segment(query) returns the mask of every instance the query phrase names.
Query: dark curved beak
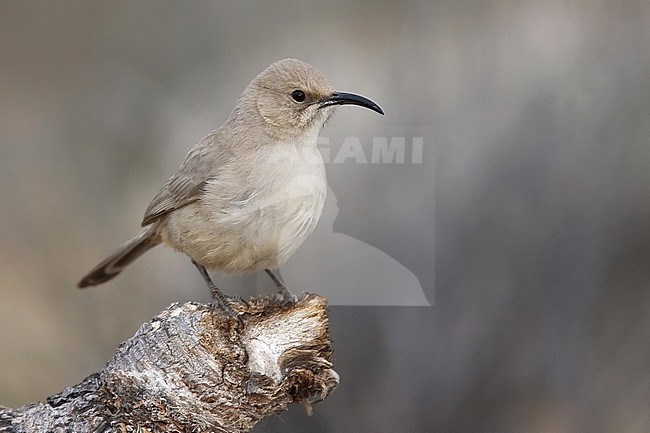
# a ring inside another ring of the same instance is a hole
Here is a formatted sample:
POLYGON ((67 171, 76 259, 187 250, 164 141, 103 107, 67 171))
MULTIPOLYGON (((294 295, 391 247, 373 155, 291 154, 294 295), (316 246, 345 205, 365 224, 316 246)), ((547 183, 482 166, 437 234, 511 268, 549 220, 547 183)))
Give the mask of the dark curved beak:
POLYGON ((324 107, 336 105, 358 105, 372 110, 380 114, 384 114, 383 110, 373 101, 357 94, 341 92, 335 92, 329 97, 319 101, 319 109, 324 107))

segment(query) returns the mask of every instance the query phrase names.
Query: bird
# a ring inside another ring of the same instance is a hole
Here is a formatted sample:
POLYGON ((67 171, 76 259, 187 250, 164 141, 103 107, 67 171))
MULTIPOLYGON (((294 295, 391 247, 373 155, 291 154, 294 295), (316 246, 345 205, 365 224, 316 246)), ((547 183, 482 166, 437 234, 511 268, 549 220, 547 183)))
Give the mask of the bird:
POLYGON ((275 62, 256 76, 244 90, 226 121, 191 148, 178 170, 164 185, 146 208, 139 233, 118 247, 78 282, 79 289, 100 284, 115 277, 127 266, 151 248, 163 243, 188 256, 201 275, 211 292, 213 310, 219 309, 236 318, 231 301, 213 282, 208 270, 232 274, 265 271, 275 283, 280 297, 288 302, 294 298, 274 270, 286 262, 314 230, 323 210, 327 189, 325 165, 317 146, 319 132, 338 106, 355 105, 367 108, 383 115, 383 110, 373 101, 357 94, 336 91, 319 70, 300 60, 287 58, 275 62))

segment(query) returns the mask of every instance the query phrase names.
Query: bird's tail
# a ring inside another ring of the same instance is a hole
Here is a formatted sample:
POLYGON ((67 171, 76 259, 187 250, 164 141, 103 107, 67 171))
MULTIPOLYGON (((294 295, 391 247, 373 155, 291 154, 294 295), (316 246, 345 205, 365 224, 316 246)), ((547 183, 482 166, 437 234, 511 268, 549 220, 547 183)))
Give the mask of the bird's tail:
POLYGON ((116 248, 114 252, 91 270, 88 274, 81 279, 77 285, 80 288, 101 284, 111 279, 121 272, 123 269, 147 251, 162 242, 157 223, 145 227, 138 235, 116 248))

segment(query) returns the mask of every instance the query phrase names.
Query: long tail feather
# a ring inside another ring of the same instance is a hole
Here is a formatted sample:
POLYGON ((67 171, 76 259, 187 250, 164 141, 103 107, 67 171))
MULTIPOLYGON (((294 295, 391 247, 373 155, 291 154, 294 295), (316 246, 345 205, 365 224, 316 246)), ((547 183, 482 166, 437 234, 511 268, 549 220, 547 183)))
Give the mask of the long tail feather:
POLYGON ((81 279, 77 285, 80 288, 101 284, 113 278, 117 275, 127 266, 147 251, 162 242, 157 228, 157 224, 153 224, 146 227, 135 237, 116 248, 114 252, 91 270, 88 274, 81 279))

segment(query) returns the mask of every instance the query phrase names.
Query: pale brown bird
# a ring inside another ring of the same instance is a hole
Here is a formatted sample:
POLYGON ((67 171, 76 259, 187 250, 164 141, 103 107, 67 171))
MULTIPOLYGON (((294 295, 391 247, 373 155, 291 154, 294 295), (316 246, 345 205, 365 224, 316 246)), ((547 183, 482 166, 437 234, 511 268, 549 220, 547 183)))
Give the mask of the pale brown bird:
POLYGON ((222 126, 205 137, 191 149, 177 172, 165 184, 146 209, 140 234, 123 244, 78 282, 80 288, 100 284, 113 278, 138 257, 154 246, 164 243, 187 255, 198 269, 211 291, 213 302, 234 317, 227 299, 212 281, 206 268, 227 273, 237 273, 265 270, 286 299, 290 298, 289 292, 272 270, 285 263, 313 231, 321 214, 326 196, 326 174, 323 160, 316 146, 320 130, 338 105, 351 104, 362 106, 383 114, 381 108, 370 100, 356 94, 337 92, 319 71, 304 62, 294 59, 283 59, 269 66, 247 86, 229 117, 222 126))

